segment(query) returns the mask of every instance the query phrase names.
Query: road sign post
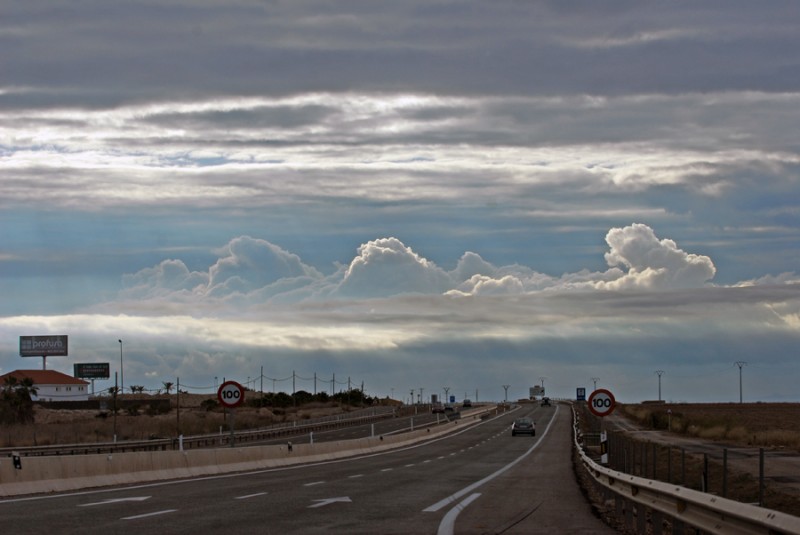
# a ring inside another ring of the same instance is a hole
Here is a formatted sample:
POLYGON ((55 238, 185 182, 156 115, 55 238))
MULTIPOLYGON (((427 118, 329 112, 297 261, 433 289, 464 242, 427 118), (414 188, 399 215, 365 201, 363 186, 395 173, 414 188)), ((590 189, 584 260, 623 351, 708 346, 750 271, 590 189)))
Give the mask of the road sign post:
POLYGON ((220 403, 225 408, 230 410, 230 420, 229 424, 230 432, 230 447, 234 447, 235 433, 235 408, 244 403, 245 391, 241 384, 234 381, 226 381, 221 384, 218 390, 217 396, 220 403))

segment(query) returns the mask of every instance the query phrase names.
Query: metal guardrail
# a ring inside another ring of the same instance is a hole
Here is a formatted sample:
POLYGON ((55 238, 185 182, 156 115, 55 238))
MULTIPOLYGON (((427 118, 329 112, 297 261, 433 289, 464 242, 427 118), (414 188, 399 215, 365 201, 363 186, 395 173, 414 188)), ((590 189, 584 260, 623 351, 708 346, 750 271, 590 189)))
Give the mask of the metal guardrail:
POLYGON ((598 465, 582 449, 577 417, 573 407, 574 423, 574 445, 584 467, 596 484, 615 497, 617 515, 630 527, 641 533, 645 533, 647 519, 650 518, 650 532, 656 534, 664 532, 662 522, 665 516, 670 520, 672 535, 683 534, 686 526, 697 528, 704 533, 721 534, 800 534, 800 518, 784 513, 727 499, 676 485, 634 476, 598 465))
MULTIPOLYGON (((147 440, 73 444, 27 447, 0 448, 0 457, 9 457, 13 455, 28 456, 47 456, 101 454, 143 451, 159 451, 216 447, 230 445, 231 436, 228 432, 221 434, 186 436, 179 438, 162 438, 147 440)), ((343 417, 339 415, 324 417, 299 423, 279 424, 265 428, 239 431, 234 433, 233 439, 236 444, 268 440, 369 423, 393 417, 395 412, 392 407, 370 409, 367 415, 351 417, 343 417)))

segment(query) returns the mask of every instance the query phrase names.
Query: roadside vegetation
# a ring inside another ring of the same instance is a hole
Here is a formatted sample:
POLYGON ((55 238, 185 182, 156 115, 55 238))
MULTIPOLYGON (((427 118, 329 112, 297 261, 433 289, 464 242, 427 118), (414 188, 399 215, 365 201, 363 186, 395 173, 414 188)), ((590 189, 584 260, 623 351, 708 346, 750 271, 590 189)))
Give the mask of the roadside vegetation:
POLYGON ((34 422, 34 404, 31 397, 36 394, 37 390, 33 383, 32 379, 26 377, 20 381, 16 377, 10 376, 5 379, 0 392, 0 424, 7 426, 12 426, 16 424, 22 425, 34 422))
MULTIPOLYGON (((151 396, 146 394, 119 395, 119 408, 114 412, 113 396, 104 397, 108 410, 96 410, 45 408, 27 399, 25 417, 12 418, 20 405, 12 394, 23 390, 10 390, 8 399, 4 388, 0 406, 0 414, 4 418, 0 439, 0 447, 13 447, 106 442, 129 440, 143 440, 220 433, 228 430, 229 412, 221 407, 214 395, 189 394, 184 392, 151 396)), ((237 430, 256 429, 285 422, 297 421, 343 413, 376 405, 400 403, 366 396, 359 390, 352 390, 332 395, 325 393, 312 394, 301 390, 293 394, 246 392, 246 404, 236 409, 235 426, 237 430)))
MULTIPOLYGON (((800 419, 800 404, 780 403, 759 403, 681 404, 643 403, 634 405, 618 403, 617 410, 644 428, 668 431, 689 437, 719 442, 720 449, 731 446, 755 447, 783 451, 800 449, 800 437, 793 428, 800 419)), ((638 476, 674 483, 696 490, 722 495, 728 498, 746 503, 757 503, 759 499, 759 480, 753 473, 741 471, 729 466, 727 478, 723 483, 724 469, 719 460, 709 459, 707 466, 702 455, 689 453, 683 456, 680 447, 657 446, 636 434, 627 435, 622 432, 625 437, 623 449, 629 456, 632 451, 638 452, 626 471, 638 476), (645 449, 647 453, 647 463, 642 460, 645 449)), ((767 480, 763 497, 765 507, 800 517, 800 494, 791 488, 767 480)), ((614 523, 613 512, 600 494, 594 494, 594 489, 579 472, 579 477, 600 515, 614 523)), ((597 434, 600 428, 600 419, 592 415, 585 405, 578 405, 581 427, 583 434, 597 434)), ((599 444, 592 441, 586 449, 599 458, 599 444)))
POLYGON ((761 403, 677 404, 652 404, 622 405, 625 415, 645 428, 670 431, 682 435, 746 446, 793 449, 800 452, 800 432, 797 428, 797 422, 800 422, 800 405, 787 403, 761 403))

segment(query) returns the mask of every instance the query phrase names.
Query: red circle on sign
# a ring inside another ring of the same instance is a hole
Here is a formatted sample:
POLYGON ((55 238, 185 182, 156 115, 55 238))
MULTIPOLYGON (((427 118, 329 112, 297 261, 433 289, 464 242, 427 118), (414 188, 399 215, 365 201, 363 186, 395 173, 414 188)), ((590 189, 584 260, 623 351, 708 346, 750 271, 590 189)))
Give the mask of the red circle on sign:
POLYGON ((218 400, 225 408, 234 408, 240 405, 244 402, 245 395, 245 391, 241 384, 234 381, 226 381, 219 386, 218 393, 218 400))
POLYGON ((613 394, 609 390, 603 389, 598 389, 591 393, 588 399, 588 406, 590 411, 595 415, 599 417, 603 417, 612 413, 615 407, 615 399, 613 394))

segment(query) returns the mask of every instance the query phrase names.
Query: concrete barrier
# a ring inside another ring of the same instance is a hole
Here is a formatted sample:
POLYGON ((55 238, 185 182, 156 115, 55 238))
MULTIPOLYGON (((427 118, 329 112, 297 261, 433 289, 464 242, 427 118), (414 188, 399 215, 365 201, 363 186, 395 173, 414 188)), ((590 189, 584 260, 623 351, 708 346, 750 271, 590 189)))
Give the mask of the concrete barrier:
POLYGON ((71 491, 79 489, 205 476, 282 467, 294 464, 330 461, 365 454, 371 454, 411 445, 456 431, 480 422, 483 415, 494 411, 494 407, 484 407, 464 414, 457 421, 432 427, 426 427, 405 433, 333 442, 319 442, 311 444, 279 445, 171 451, 130 452, 109 454, 22 457, 22 469, 16 469, 10 457, 0 459, 0 498, 30 494, 71 491))

